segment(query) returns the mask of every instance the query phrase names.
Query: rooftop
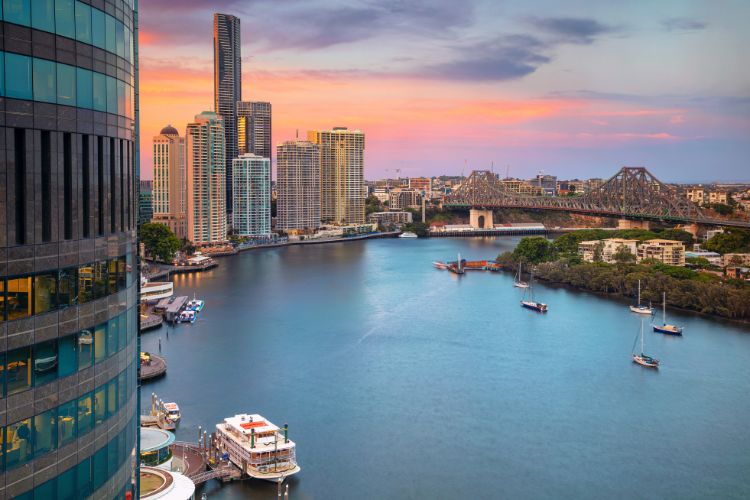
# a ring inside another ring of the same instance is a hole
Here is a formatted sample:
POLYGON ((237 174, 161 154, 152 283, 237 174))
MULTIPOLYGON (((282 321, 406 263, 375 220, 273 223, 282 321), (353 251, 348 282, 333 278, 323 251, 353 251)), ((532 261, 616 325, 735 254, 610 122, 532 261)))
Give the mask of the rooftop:
POLYGON ((140 449, 141 453, 145 453, 161 449, 167 447, 175 441, 175 437, 173 433, 158 428, 142 427, 140 429, 140 439, 141 445, 140 449))

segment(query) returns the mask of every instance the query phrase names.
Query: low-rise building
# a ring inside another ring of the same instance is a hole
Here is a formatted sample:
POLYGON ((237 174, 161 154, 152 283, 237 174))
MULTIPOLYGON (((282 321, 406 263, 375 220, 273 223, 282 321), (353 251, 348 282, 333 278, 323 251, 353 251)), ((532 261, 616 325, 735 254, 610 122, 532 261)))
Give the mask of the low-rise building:
POLYGON ((728 253, 723 255, 723 264, 725 267, 732 266, 742 266, 746 267, 750 266, 750 253, 728 253))
POLYGON ((703 205, 705 196, 705 191, 701 186, 696 188, 691 188, 687 189, 686 194, 688 200, 699 205, 703 205))
POLYGON ((499 181, 504 188, 511 192, 531 196, 540 196, 543 194, 543 190, 540 186, 536 186, 526 181, 518 179, 504 179, 499 181))
POLYGON ((387 212, 377 212, 369 214, 368 219, 369 223, 383 224, 381 225, 412 223, 413 221, 413 217, 411 212, 401 211, 391 211, 387 212))
POLYGON ((710 191, 709 194, 709 198, 708 200, 710 204, 727 204, 728 201, 727 192, 723 191, 710 191))
POLYGON ((420 207, 421 199, 419 192, 417 190, 410 188, 398 188, 393 190, 390 192, 389 203, 389 210, 402 210, 408 207, 420 207))
POLYGON ((685 266, 685 245, 680 241, 660 239, 655 239, 651 240, 647 240, 637 247, 637 262, 652 259, 669 265, 678 266, 685 266))
POLYGON ((623 247, 629 251, 635 257, 637 253, 637 240, 616 238, 585 241, 579 243, 578 252, 582 259, 587 262, 593 262, 597 259, 597 255, 604 263, 612 263, 616 262, 615 257, 616 253, 623 247))
POLYGON ((718 266, 722 266, 722 255, 718 253, 709 251, 697 250, 691 251, 685 251, 685 258, 703 258, 707 260, 710 264, 718 266))

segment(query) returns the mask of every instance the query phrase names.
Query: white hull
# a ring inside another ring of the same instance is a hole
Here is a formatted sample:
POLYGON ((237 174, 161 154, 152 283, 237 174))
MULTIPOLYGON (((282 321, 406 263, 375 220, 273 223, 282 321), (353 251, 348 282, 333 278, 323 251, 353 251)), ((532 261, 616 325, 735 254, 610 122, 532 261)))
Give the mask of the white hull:
POLYGON ((515 282, 514 285, 515 287, 524 289, 529 287, 528 283, 522 282, 515 282))
POLYGON ((652 308, 644 307, 633 306, 629 306, 631 311, 632 312, 640 314, 648 315, 652 315, 653 314, 653 310, 652 308))
POLYGON ((301 469, 297 464, 294 468, 283 471, 263 473, 257 471, 249 468, 246 471, 247 475, 253 478, 258 479, 275 482, 278 482, 279 479, 282 479, 300 472, 301 469))

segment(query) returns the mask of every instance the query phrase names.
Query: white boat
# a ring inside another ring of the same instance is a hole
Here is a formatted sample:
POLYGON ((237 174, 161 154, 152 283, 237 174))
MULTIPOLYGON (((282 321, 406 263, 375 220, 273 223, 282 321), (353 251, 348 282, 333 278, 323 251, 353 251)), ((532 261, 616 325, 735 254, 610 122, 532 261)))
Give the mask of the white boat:
POLYGON ((216 425, 216 446, 221 454, 225 454, 230 461, 250 477, 276 482, 296 473, 301 470, 296 461, 295 443, 288 438, 288 426, 284 425, 283 430, 258 414, 238 414, 233 417, 225 418, 224 422, 216 425))
POLYGON ((419 237, 414 233, 409 231, 408 231, 401 233, 399 236, 399 238, 415 238, 419 237))
POLYGON ((448 266, 446 263, 439 261, 435 261, 434 260, 433 265, 435 268, 443 270, 448 268, 448 266))
POLYGON ((533 288, 532 284, 533 282, 533 272, 532 274, 527 288, 524 292, 524 296, 521 302, 521 306, 525 308, 544 313, 548 312, 548 304, 539 302, 534 299, 533 288), (527 293, 529 298, 527 299, 527 293))
POLYGON ((519 267, 516 276, 514 280, 514 286, 520 288, 528 288, 529 284, 521 279, 522 273, 522 265, 520 261, 519 263, 519 267))
POLYGON ((194 323, 196 319, 197 315, 195 311, 190 310, 181 311, 177 319, 177 322, 182 323, 187 323, 185 322, 194 323))
POLYGON ((630 310, 635 313, 647 315, 653 315, 653 308, 650 306, 646 306, 641 304, 641 282, 642 281, 638 280, 638 301, 637 305, 633 305, 629 306, 630 310))
POLYGON ((168 403, 164 403, 164 409, 168 418, 174 422, 177 423, 180 421, 181 417, 179 406, 173 402, 168 403))
MULTIPOLYGON (((635 344, 633 350, 632 357, 634 362, 642 366, 649 368, 658 368, 660 363, 658 359, 656 359, 644 353, 643 319, 641 319, 640 332, 640 354, 636 354, 635 349, 635 344)), ((637 344, 637 337, 636 342, 637 344)))
POLYGON ((652 327, 655 332, 664 334, 682 336, 682 327, 677 326, 666 323, 666 294, 667 293, 663 292, 663 321, 661 325, 652 324, 652 327))
POLYGON ((194 299, 191 300, 187 302, 186 307, 187 310, 197 312, 195 313, 201 312, 205 304, 204 300, 196 299, 194 294, 194 299))

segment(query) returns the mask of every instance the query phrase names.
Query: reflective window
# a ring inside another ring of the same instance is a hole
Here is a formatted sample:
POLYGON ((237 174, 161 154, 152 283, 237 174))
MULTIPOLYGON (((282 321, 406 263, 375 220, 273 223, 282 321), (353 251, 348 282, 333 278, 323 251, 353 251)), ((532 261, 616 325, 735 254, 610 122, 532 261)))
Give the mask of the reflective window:
POLYGON ((117 278, 118 266, 117 259, 112 259, 108 261, 108 291, 110 295, 119 291, 118 286, 118 276, 117 278))
POLYGON ((105 18, 105 49, 109 52, 116 53, 116 22, 114 18, 107 15, 105 18))
POLYGON ((92 80, 93 74, 91 70, 76 67, 76 97, 78 106, 89 109, 93 109, 93 84, 92 80))
POLYGON ((56 70, 54 62, 37 58, 33 58, 33 78, 34 100, 45 102, 56 103, 56 70))
POLYGON ((57 272, 51 272, 34 276, 34 314, 41 314, 47 312, 56 308, 57 300, 57 272))
POLYGON ((124 116, 126 115, 125 88, 125 83, 119 80, 116 80, 117 94, 117 114, 124 116))
POLYGON ((57 351, 57 340, 51 340, 34 345, 33 349, 34 371, 34 386, 40 386, 56 379, 57 375, 58 360, 57 351))
POLYGON ((32 99, 33 95, 32 88, 32 65, 30 57, 16 54, 5 53, 5 94, 9 97, 24 99, 32 99))
POLYGON ((76 372, 78 368, 77 357, 77 336, 73 335, 63 337, 58 340, 58 376, 61 378, 72 374, 76 372))
POLYGON ((117 411, 117 404, 118 400, 117 395, 117 379, 116 377, 107 383, 107 418, 111 417, 115 415, 117 411))
POLYGON ((118 331, 119 323, 117 318, 114 318, 108 322, 107 335, 107 355, 110 356, 117 352, 118 338, 118 331))
POLYGON ((5 280, 2 278, 0 278, 0 322, 4 321, 6 316, 5 315, 6 304, 5 289, 5 280))
POLYGON ((133 264, 133 254, 129 252, 126 256, 126 260, 127 278, 126 286, 129 287, 132 285, 135 270, 133 264))
POLYGON ((95 424, 99 424, 106 419, 106 388, 102 386, 96 389, 94 393, 94 414, 95 424))
POLYGON ((55 8, 56 34, 75 39, 76 33, 75 17, 74 4, 74 0, 55 0, 55 8))
POLYGON ((22 278, 9 278, 7 281, 7 316, 9 320, 31 316, 31 308, 32 302, 31 297, 32 285, 32 281, 31 277, 24 277, 22 278))
MULTIPOLYGON (((76 467, 71 467, 71 468, 57 476, 57 500, 76 500, 76 467)), ((45 498, 56 498, 53 496, 51 497, 42 497, 45 498)))
POLYGON ((94 275, 93 292, 95 299, 101 298, 107 296, 107 261, 100 261, 93 264, 94 275))
POLYGON ((118 318, 119 324, 118 328, 119 332, 118 339, 118 351, 121 350, 127 346, 127 312, 122 312, 118 318))
POLYGON ((118 396, 117 403, 117 409, 124 408, 127 401, 127 378, 128 370, 126 369, 119 374, 117 378, 117 392, 118 396))
POLYGON ((8 395, 20 392, 30 388, 32 383, 31 360, 31 347, 27 346, 7 352, 5 369, 6 373, 7 393, 8 395))
POLYGON ((63 105, 76 106, 76 67, 59 63, 57 65, 57 103, 63 105))
POLYGON ((92 394, 88 393, 78 399, 78 435, 81 436, 90 431, 94 425, 94 415, 92 394))
POLYGON ((99 73, 93 72, 93 110, 107 112, 107 92, 106 79, 105 75, 99 73))
POLYGON ((58 308, 63 308, 77 304, 77 294, 78 268, 67 268, 59 270, 58 289, 57 300, 58 308))
POLYGON ((83 330, 77 334, 78 360, 78 369, 81 370, 90 367, 93 363, 93 349, 94 337, 91 330, 83 330))
MULTIPOLYGON (((5 390, 5 385, 6 363, 6 353, 2 352, 0 355, 0 397, 6 397, 5 390)), ((0 456, 0 471, 1 469, 2 460, 0 456)), ((2 433, 2 428, 0 428, 0 438, 2 433)), ((2 445, 0 443, 0 454, 2 449, 2 445)))
POLYGON ((62 447, 75 439, 77 434, 76 423, 77 407, 76 400, 74 400, 63 404, 58 407, 58 443, 59 447, 62 447))
POLYGON ((53 450, 56 449, 58 433, 57 428, 57 410, 56 408, 37 415, 33 418, 34 430, 34 453, 36 457, 53 450))
POLYGON ((34 498, 41 499, 51 499, 56 498, 57 486, 58 479, 59 478, 55 477, 35 487, 33 491, 34 498))
POLYGON ((107 470, 107 446, 104 446, 93 455, 92 460, 93 482, 93 487, 94 491, 100 488, 107 480, 109 478, 107 470))
POLYGON ((125 257, 120 257, 116 259, 117 261, 117 281, 118 285, 117 287, 118 291, 125 290, 127 285, 126 276, 126 262, 125 257))
POLYGON ((76 35, 76 39, 79 41, 90 44, 92 43, 92 8, 88 5, 76 0, 75 5, 76 35))
POLYGON ((106 341, 106 324, 103 324, 96 327, 94 331, 94 344, 95 362, 97 363, 106 358, 107 355, 106 350, 107 346, 106 341))
POLYGON ((115 39, 116 47, 116 54, 121 57, 125 58, 125 28, 123 23, 117 20, 115 21, 116 29, 116 41, 115 39))
POLYGON ((117 80, 112 77, 106 77, 106 82, 107 102, 106 111, 113 114, 116 114, 118 110, 117 107, 117 91, 116 84, 117 80))
POLYGON ((31 5, 31 21, 32 27, 36 29, 54 33, 55 29, 54 6, 54 0, 34 0, 31 5))
POLYGON ((5 21, 27 26, 31 25, 31 19, 30 0, 3 0, 3 17, 5 21))
POLYGON ((32 444, 31 419, 27 418, 18 422, 11 424, 6 427, 6 449, 5 453, 6 463, 6 468, 9 469, 26 463, 32 459, 32 444))
POLYGON ((76 467, 77 498, 87 498, 93 492, 92 487, 92 482, 91 457, 89 457, 79 463, 76 467))
POLYGON ((105 14, 101 11, 97 9, 91 9, 92 19, 92 41, 93 45, 102 49, 106 48, 106 41, 105 14))
POLYGON ((87 266, 83 266, 78 269, 78 299, 79 303, 85 303, 94 299, 94 267, 92 264, 87 266))

